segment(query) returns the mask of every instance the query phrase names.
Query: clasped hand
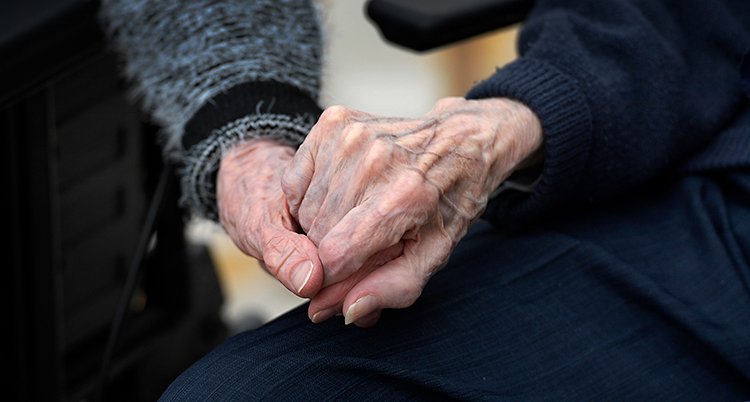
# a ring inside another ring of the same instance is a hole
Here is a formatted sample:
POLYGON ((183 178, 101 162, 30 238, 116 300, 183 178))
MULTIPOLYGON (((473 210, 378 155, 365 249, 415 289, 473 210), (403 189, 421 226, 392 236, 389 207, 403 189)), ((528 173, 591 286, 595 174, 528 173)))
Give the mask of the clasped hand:
POLYGON ((414 119, 381 117, 340 107, 327 108, 298 151, 269 140, 253 140, 239 145, 223 157, 217 181, 217 196, 222 224, 240 249, 258 259, 266 270, 301 297, 310 297, 309 314, 313 322, 320 322, 342 312, 347 322, 363 327, 375 325, 383 308, 407 308, 417 299, 430 277, 446 264, 455 246, 483 211, 493 190, 542 145, 541 125, 533 112, 522 104, 508 99, 467 100, 460 98, 442 99, 426 116, 414 119))

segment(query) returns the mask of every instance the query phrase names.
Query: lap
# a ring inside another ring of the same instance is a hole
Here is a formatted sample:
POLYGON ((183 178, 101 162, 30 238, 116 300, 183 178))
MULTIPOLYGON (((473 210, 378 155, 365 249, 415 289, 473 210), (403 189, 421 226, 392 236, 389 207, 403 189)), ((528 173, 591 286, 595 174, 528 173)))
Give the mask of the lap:
POLYGON ((234 336, 183 374, 164 395, 162 400, 480 400, 730 400, 750 397, 750 267, 750 174, 735 174, 712 177, 691 177, 669 185, 655 186, 605 207, 577 212, 520 233, 501 230, 480 221, 455 250, 447 267, 433 277, 414 307, 384 312, 377 326, 367 329, 345 326, 337 318, 315 325, 308 321, 304 306, 259 329, 234 336))

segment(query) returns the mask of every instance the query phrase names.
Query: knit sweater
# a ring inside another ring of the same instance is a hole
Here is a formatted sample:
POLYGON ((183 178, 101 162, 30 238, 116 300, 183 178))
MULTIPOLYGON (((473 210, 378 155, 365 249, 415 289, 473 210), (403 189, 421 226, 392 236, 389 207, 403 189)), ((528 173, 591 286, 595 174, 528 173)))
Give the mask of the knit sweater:
POLYGON ((532 195, 507 192, 490 203, 483 216, 498 224, 524 224, 570 205, 587 205, 608 200, 658 177, 723 168, 746 166, 750 163, 750 110, 740 85, 740 61, 750 46, 750 2, 743 0, 567 0, 538 0, 519 37, 519 58, 470 91, 469 98, 505 96, 517 99, 530 106, 540 118, 544 131, 546 154, 541 177, 532 195))
MULTIPOLYGON (((511 97, 531 106, 543 124, 546 155, 540 179, 532 194, 507 190, 491 201, 483 217, 497 224, 525 224, 566 206, 602 202, 664 175, 750 165, 750 107, 740 87, 740 60, 750 46, 750 2, 743 0, 538 0, 519 35, 519 58, 471 90, 467 98, 511 97)), ((166 148, 183 163, 183 201, 199 215, 216 218, 212 176, 225 149, 248 137, 272 136, 294 144, 300 143, 320 112, 315 105, 320 73, 320 32, 312 5, 307 0, 195 1, 104 0, 103 16, 126 61, 126 72, 135 84, 134 95, 166 130, 166 148)))
POLYGON ((162 141, 166 154, 180 166, 182 204, 199 216, 216 219, 215 177, 222 155, 236 143, 245 139, 271 137, 293 146, 300 145, 322 111, 316 102, 320 85, 322 44, 317 12, 310 0, 103 0, 101 10, 103 25, 124 62, 123 73, 131 82, 131 96, 163 130, 162 141))

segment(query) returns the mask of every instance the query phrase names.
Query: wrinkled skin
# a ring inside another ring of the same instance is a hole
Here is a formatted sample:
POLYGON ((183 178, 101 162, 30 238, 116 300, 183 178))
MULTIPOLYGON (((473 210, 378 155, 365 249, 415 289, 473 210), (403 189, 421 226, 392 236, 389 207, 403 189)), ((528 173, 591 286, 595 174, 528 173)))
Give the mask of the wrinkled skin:
POLYGON ((539 120, 529 108, 520 103, 506 99, 471 101, 460 98, 442 99, 426 116, 415 119, 386 118, 339 107, 328 108, 300 148, 282 178, 281 184, 288 203, 288 213, 296 220, 318 250, 319 261, 323 268, 322 289, 313 297, 309 307, 309 315, 315 323, 344 311, 346 322, 365 327, 375 325, 383 308, 404 308, 413 304, 432 275, 445 265, 455 246, 484 210, 493 190, 542 146, 542 132, 539 120))
POLYGON ((217 200, 222 225, 238 247, 245 253, 258 259, 266 270, 297 295, 311 299, 309 315, 315 323, 344 312, 346 321, 365 328, 376 323, 383 308, 406 308, 417 299, 429 278, 446 263, 454 247, 485 208, 490 194, 513 170, 520 168, 541 149, 542 133, 539 121, 532 111, 522 104, 506 99, 470 101, 459 98, 442 99, 426 116, 415 119, 384 118, 339 107, 327 109, 297 153, 294 149, 271 140, 251 140, 238 144, 223 157, 217 179, 217 200))
POLYGON ((252 140, 237 145, 223 156, 217 178, 217 199, 221 224, 241 251, 258 259, 262 267, 297 295, 303 297, 313 297, 321 287, 323 280, 323 269, 318 256, 318 249, 305 235, 297 233, 300 228, 290 214, 280 183, 282 174, 291 163, 295 149, 269 140, 252 140))

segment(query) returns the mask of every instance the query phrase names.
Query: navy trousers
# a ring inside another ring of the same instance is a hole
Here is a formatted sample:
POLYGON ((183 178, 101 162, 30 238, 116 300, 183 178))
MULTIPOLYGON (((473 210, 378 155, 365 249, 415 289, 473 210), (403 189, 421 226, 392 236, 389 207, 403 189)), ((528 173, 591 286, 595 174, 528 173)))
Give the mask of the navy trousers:
POLYGON ((376 327, 365 329, 344 325, 340 316, 317 325, 309 322, 304 306, 258 329, 237 335, 200 360, 174 382, 162 397, 162 401, 284 401, 373 400, 396 401, 488 400, 511 401, 750 401, 750 172, 735 171, 692 176, 657 182, 607 205, 570 210, 540 226, 522 231, 505 231, 479 221, 456 249, 447 267, 434 276, 415 305, 407 309, 385 311, 376 327))

